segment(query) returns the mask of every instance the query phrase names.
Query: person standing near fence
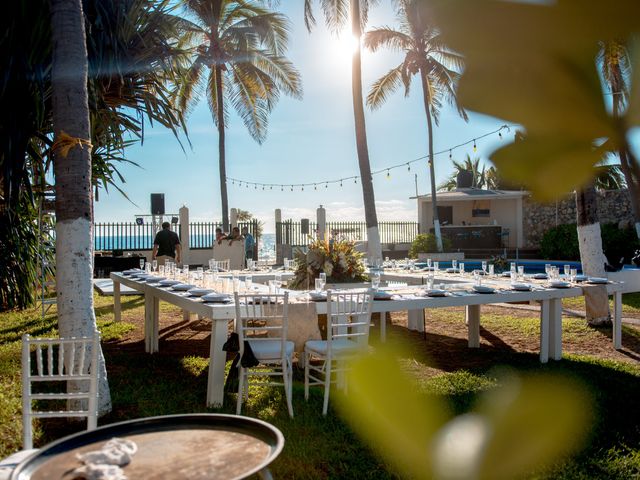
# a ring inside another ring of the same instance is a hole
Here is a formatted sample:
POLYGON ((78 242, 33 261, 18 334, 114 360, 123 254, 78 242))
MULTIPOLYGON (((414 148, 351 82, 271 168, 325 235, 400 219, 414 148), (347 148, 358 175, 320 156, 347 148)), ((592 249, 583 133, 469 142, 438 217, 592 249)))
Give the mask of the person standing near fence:
POLYGON ((247 227, 243 227, 242 232, 244 239, 245 256, 245 260, 253 260, 253 256, 255 245, 255 240, 253 236, 249 232, 247 227))
POLYGON ((166 260, 171 260, 180 263, 181 259, 181 246, 178 234, 170 230, 170 223, 165 221, 162 225, 162 229, 155 236, 152 256, 152 260, 157 260, 159 265, 164 265, 166 260))

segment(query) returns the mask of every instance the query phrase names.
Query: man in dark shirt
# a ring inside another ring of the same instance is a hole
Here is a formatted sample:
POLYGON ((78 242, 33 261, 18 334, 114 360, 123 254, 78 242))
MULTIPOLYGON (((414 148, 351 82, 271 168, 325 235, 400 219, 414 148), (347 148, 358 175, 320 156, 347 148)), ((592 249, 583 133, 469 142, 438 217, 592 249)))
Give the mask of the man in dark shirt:
POLYGON ((157 259, 159 265, 163 265, 166 259, 175 260, 178 264, 181 259, 181 248, 179 238, 177 234, 170 230, 170 223, 165 221, 162 225, 162 230, 157 233, 154 240, 152 259, 157 259))

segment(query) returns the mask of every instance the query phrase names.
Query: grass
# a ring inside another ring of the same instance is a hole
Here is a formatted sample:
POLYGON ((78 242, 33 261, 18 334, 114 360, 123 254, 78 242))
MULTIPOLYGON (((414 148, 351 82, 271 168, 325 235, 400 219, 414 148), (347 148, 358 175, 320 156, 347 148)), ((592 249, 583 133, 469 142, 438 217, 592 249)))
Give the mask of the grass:
MULTIPOLYGON (((622 312, 623 316, 640 316, 640 292, 636 292, 634 293, 627 293, 622 295, 622 312)), ((585 307, 584 301, 584 297, 573 297, 571 298, 566 298, 562 300, 563 307, 574 310, 584 311, 585 307)), ((610 298, 610 308, 613 309, 613 300, 610 298)))
MULTIPOLYGON (((495 367, 502 364, 519 373, 550 372, 577 379, 588 387, 595 401, 596 416, 589 442, 581 452, 555 465, 530 474, 528 478, 594 479, 640 478, 640 414, 636 402, 640 395, 640 368, 637 364, 585 355, 566 354, 563 361, 540 365, 535 354, 509 349, 499 352, 489 348, 465 354, 466 348, 453 353, 455 368, 443 367, 438 356, 452 355, 443 348, 435 355, 426 353, 424 340, 420 338, 408 346, 400 363, 404 370, 415 378, 416 387, 423 395, 435 395, 446 399, 455 413, 468 412, 480 393, 500 387, 495 367), (477 361, 464 363, 470 358, 477 361)), ((148 416, 201 412, 235 412, 235 393, 226 394, 224 408, 208 410, 204 405, 209 359, 194 355, 147 354, 118 347, 120 342, 135 326, 127 321, 143 314, 143 303, 139 297, 123 297, 123 323, 113 323, 112 298, 95 296, 97 316, 103 339, 113 405, 113 411, 100 420, 101 424, 148 416)), ((295 418, 289 419, 281 388, 253 388, 243 414, 260 418, 277 426, 287 439, 283 454, 271 466, 275 478, 317 479, 328 478, 397 478, 397 474, 361 440, 332 408, 326 418, 321 416, 322 395, 319 389, 312 389, 310 402, 304 401, 301 371, 296 371, 293 398, 295 418)), ((56 313, 54 308, 41 320, 38 310, 0 313, 0 457, 19 449, 21 444, 20 369, 20 340, 22 334, 56 335, 56 313)), ((539 325, 536 312, 496 311, 483 316, 482 327, 498 336, 517 337, 537 336, 539 325)), ((570 342, 602 342, 603 332, 585 326, 582 319, 565 318, 565 341, 570 342)), ((40 423, 36 431, 36 444, 40 445, 82 427, 68 423, 40 423)), ((429 313, 430 320, 445 330, 460 321, 460 310, 440 309, 429 313)), ((407 335, 406 330, 392 326, 390 333, 391 338, 407 335)), ((176 309, 161 303, 161 312, 176 313, 176 309)), ((623 334, 640 338, 637 329, 629 328, 623 334)))

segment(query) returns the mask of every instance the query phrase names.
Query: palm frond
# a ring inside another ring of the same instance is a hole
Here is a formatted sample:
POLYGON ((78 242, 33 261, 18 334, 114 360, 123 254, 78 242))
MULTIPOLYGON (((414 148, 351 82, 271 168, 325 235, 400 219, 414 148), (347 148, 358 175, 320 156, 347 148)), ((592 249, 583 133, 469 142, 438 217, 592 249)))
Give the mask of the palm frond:
POLYGON ((386 47, 394 51, 402 51, 414 49, 415 45, 411 37, 401 32, 388 27, 382 27, 369 31, 364 34, 363 39, 364 46, 373 52, 377 51, 379 48, 386 47))
POLYGON ((402 82, 402 65, 399 65, 391 70, 380 78, 374 82, 367 96, 367 105, 373 110, 380 108, 390 95, 396 91, 402 82))

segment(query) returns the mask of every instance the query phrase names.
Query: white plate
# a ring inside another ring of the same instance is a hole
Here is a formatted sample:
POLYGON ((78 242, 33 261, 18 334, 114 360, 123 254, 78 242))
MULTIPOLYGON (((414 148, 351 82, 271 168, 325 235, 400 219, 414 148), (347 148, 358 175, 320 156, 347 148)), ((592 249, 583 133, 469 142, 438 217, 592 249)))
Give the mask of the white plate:
POLYGON ((138 269, 129 269, 131 270, 126 270, 122 272, 121 273, 126 276, 138 273, 142 273, 142 271, 138 269))
POLYGON ((193 288, 193 289, 188 290, 188 294, 192 296, 200 297, 207 294, 214 292, 212 289, 197 288, 193 288))
POLYGON ((495 293, 495 289, 494 288, 481 285, 475 285, 471 288, 477 293, 481 293, 486 294, 495 293))
POLYGON ((166 279, 166 277, 149 276, 151 277, 147 277, 145 281, 148 283, 158 283, 161 281, 166 279))
POLYGON ((228 303, 232 301, 232 297, 227 294, 218 293, 214 292, 215 293, 211 293, 204 295, 201 297, 204 302, 224 303, 228 303))
POLYGON ((532 287, 531 286, 530 284, 524 283, 515 283, 511 285, 511 289, 517 291, 530 291, 532 287))
POLYGON ((548 275, 544 273, 537 273, 533 275, 532 278, 537 279, 547 279, 548 277, 548 275))
POLYGON ((179 283, 172 286, 172 290, 177 291, 187 291, 196 288, 196 285, 191 284, 187 284, 179 283))
POLYGON ((326 301, 327 296, 325 292, 321 292, 311 291, 309 292, 310 298, 314 301, 326 301))
POLYGON ((550 283, 549 281, 549 286, 553 288, 570 288, 571 286, 572 285, 568 282, 562 281, 551 281, 550 283))
POLYGON ((587 279, 587 283, 594 284, 606 284, 608 283, 608 279, 607 278, 597 277, 590 277, 587 279))
POLYGON ((509 277, 511 276, 511 272, 509 271, 503 271, 501 274, 502 277, 509 277))
POLYGON ((178 280, 166 279, 167 280, 162 280, 158 282, 160 286, 164 286, 164 287, 176 285, 182 283, 178 280))
POLYGON ((446 273, 458 273, 458 269, 451 268, 447 268, 446 271, 446 273))
POLYGON ((585 275, 579 274, 581 275, 576 275, 575 281, 577 282, 581 282, 589 280, 587 279, 589 278, 585 275))
POLYGON ((392 296, 390 293, 383 291, 378 291, 374 293, 374 300, 388 300, 392 298, 392 296))
POLYGON ((426 290, 425 292, 426 296, 433 297, 442 297, 446 296, 446 291, 441 289, 432 289, 430 290, 426 290))

